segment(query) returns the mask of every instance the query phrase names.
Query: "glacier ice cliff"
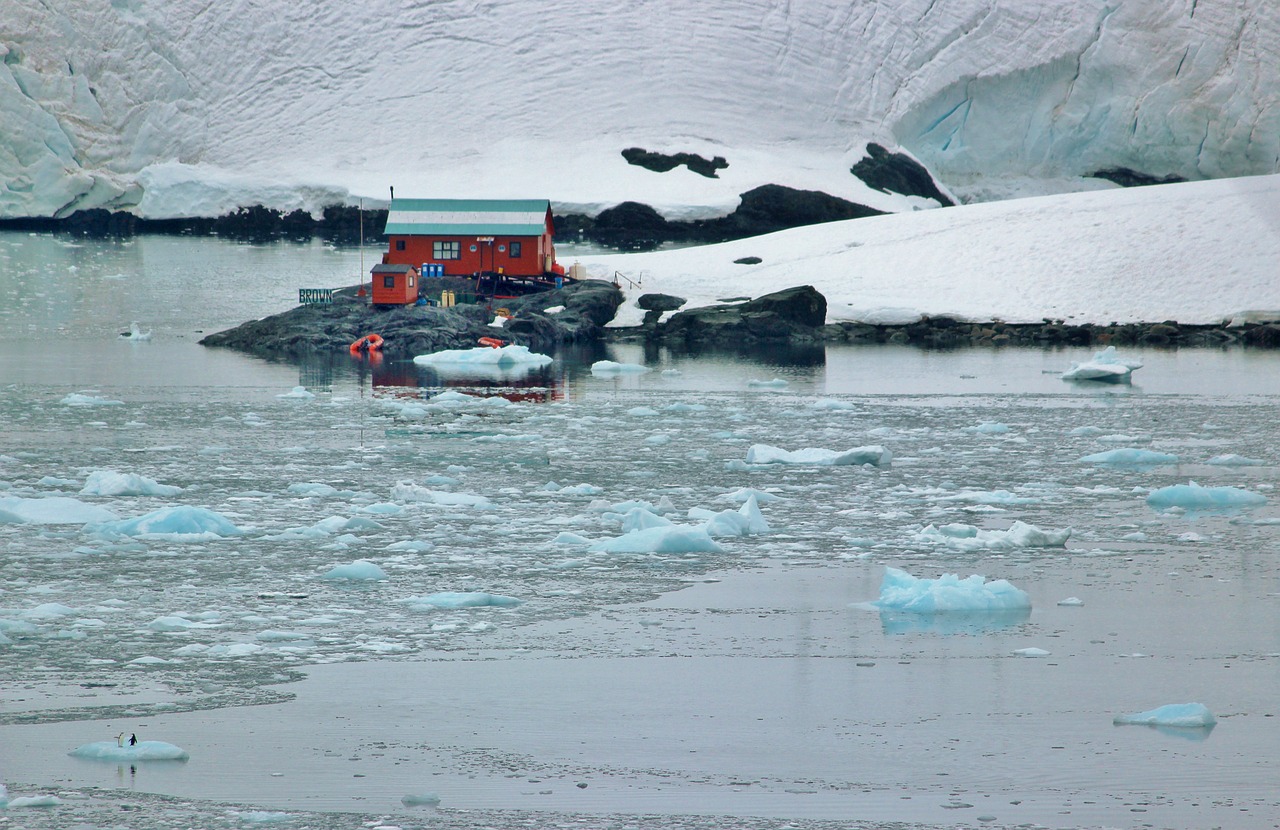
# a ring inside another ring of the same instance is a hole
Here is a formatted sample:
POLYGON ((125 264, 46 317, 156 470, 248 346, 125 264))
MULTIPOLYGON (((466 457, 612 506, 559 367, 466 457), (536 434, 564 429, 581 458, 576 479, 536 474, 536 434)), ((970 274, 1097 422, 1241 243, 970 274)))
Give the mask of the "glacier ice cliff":
POLYGON ((1195 179, 1280 171, 1280 21, 1265 0, 1160 0, 1006 3, 989 0, 804 0, 784 5, 758 0, 695 4, 650 0, 602 11, 590 4, 505 0, 482 5, 385 0, 372 4, 266 4, 193 0, 7 0, 0 13, 0 216, 61 216, 87 208, 125 209, 150 218, 216 215, 256 202, 287 211, 386 195, 388 185, 435 196, 546 195, 561 209, 591 213, 628 198, 653 205, 670 219, 728 214, 741 193, 768 182, 826 192, 886 211, 934 204, 890 199, 849 174, 871 141, 912 153, 956 193, 969 199, 1078 188, 1082 177, 1107 167, 1195 179), (638 146, 657 152, 722 156, 729 165, 708 178, 681 168, 661 174, 626 163, 620 151, 638 146))

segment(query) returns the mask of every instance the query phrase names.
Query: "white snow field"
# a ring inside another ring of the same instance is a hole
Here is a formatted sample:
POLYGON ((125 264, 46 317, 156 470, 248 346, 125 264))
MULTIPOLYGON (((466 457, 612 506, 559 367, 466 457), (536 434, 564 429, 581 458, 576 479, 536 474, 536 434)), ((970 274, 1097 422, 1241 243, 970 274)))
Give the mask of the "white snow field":
POLYGON ((0 216, 64 214, 78 208, 128 208, 150 217, 217 215, 253 202, 288 210, 399 193, 435 197, 548 197, 561 209, 593 212, 631 198, 673 217, 729 213, 741 193, 766 182, 822 191, 892 211, 934 203, 872 191, 848 172, 869 141, 906 149, 928 164, 955 192, 979 199, 1092 187, 1079 177, 1113 166, 1192 179, 1280 172, 1280 25, 1268 0, 1002 3, 991 0, 809 0, 781 5, 762 0, 690 4, 668 0, 613 6, 504 0, 485 5, 397 2, 292 6, 188 0, 10 1, 0 5, 0 216), (625 163, 619 152, 632 147, 724 157, 729 166, 710 179, 681 168, 659 174, 625 163))

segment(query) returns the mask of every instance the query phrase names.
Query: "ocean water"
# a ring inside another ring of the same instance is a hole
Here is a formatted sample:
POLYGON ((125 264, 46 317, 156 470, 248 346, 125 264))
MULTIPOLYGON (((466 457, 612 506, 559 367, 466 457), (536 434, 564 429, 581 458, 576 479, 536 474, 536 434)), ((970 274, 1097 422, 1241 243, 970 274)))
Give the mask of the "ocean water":
POLYGON ((243 532, 219 537, 129 537, 81 520, 0 521, 0 777, 11 799, 53 794, 61 804, 0 810, 17 827, 221 827, 273 822, 293 827, 779 827, 909 823, 943 826, 1274 827, 1280 816, 1274 781, 1280 665, 1280 510, 1275 503, 1280 359, 1268 352, 1131 350, 1144 364, 1131 385, 1067 384, 1058 376, 1088 350, 960 350, 842 347, 686 355, 628 345, 566 351, 547 369, 504 377, 445 376, 404 361, 319 357, 298 364, 200 348, 200 335, 290 307, 298 289, 355 283, 361 254, 317 245, 242 246, 210 239, 150 238, 108 243, 6 233, 0 242, 0 511, 53 498, 129 520, 174 505, 213 511, 243 532), (580 543, 618 538, 626 502, 649 502, 675 523, 697 525, 690 509, 735 510, 740 487, 763 491, 768 533, 718 539, 719 552, 605 553, 580 543), (929 579, 948 573, 1008 580, 1031 597, 1026 614, 911 615, 871 607, 889 565, 929 579), (1144 500, 1152 489, 1190 482, 1266 495, 1266 505, 1231 512, 1155 511, 1144 500), (839 450, 879 444, 894 454, 888 468, 745 464, 751 445, 839 450), (70 759, 69 750, 122 733, 182 745, 190 761, 119 764, 70 759), (1195 700, 1217 714, 1212 730, 1113 726, 1112 717, 1195 700), (132 473, 182 490, 172 496, 81 494, 91 474, 132 473), (1061 548, 974 542, 1017 521, 1072 534, 1061 548), (1125 447, 1172 453, 1178 461, 1143 467, 1084 464, 1084 455, 1125 447), (326 579, 335 566, 374 562, 387 578, 372 582, 326 579), (648 365, 648 372, 600 377, 589 367, 597 359, 648 365), (439 594, 496 595, 501 604, 442 607, 439 594), (949 544, 927 527, 967 525, 949 544), (1256 464, 1206 463, 1232 453, 1256 464), (150 340, 121 338, 134 321, 150 340))

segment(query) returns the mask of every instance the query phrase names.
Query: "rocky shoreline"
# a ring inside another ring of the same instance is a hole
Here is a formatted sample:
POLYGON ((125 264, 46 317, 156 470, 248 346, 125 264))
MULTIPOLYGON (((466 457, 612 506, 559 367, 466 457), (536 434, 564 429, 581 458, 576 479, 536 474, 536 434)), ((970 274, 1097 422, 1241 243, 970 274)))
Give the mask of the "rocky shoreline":
POLYGON ((909 345, 927 349, 978 347, 1092 347, 1115 346, 1280 348, 1280 322, 1186 325, 1171 321, 1101 325, 1073 324, 1047 319, 1039 323, 971 322, 940 315, 898 325, 851 322, 826 323, 826 299, 811 286, 799 286, 755 298, 732 298, 717 306, 682 310, 684 299, 655 293, 641 296, 636 303, 648 313, 642 326, 606 329, 625 297, 615 284, 588 279, 554 290, 500 302, 512 316, 502 328, 494 327, 495 303, 458 305, 447 309, 433 306, 373 307, 351 287, 335 292, 333 304, 306 305, 205 337, 199 343, 261 355, 300 357, 307 354, 340 351, 367 334, 376 333, 385 339, 384 354, 400 357, 476 347, 480 338, 494 337, 544 353, 566 343, 637 342, 677 349, 728 348, 836 343, 909 345))

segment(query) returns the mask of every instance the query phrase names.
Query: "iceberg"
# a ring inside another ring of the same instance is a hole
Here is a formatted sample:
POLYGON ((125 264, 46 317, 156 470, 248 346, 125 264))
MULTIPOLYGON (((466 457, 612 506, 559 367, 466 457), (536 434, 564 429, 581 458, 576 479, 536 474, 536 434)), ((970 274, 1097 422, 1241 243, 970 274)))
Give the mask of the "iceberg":
POLYGON ((892 460, 892 453, 882 445, 862 446, 843 451, 837 451, 820 448, 807 448, 791 451, 764 444, 754 444, 747 450, 746 464, 787 464, 817 466, 838 466, 870 464, 879 467, 889 467, 892 460))
POLYGON ((1046 531, 1021 521, 1016 521, 1006 530, 984 530, 968 524, 927 525, 916 537, 926 543, 941 545, 954 549, 967 551, 980 550, 1007 550, 1037 547, 1064 547, 1072 532, 1072 528, 1046 531))
POLYGON ((430 367, 442 376, 480 378, 494 380, 515 380, 553 362, 553 357, 532 352, 525 346, 512 344, 496 348, 484 347, 448 350, 413 357, 415 365, 430 367))
POLYGON ((1260 494, 1231 486, 1203 487, 1192 481, 1187 484, 1172 485, 1152 491, 1147 497, 1146 503, 1156 509, 1178 508, 1201 511, 1242 509, 1261 506, 1267 504, 1267 498, 1260 494))
POLYGON ((1028 595, 1004 579, 988 581, 981 575, 972 575, 962 580, 955 574, 944 574, 936 579, 917 578, 902 570, 886 566, 879 599, 872 603, 875 607, 922 614, 1028 611, 1031 605, 1028 595))
POLYGON ((1148 711, 1116 716, 1113 720, 1114 725, 1142 725, 1185 728, 1207 728, 1216 725, 1216 718, 1207 707, 1199 703, 1166 704, 1148 711))
POLYGON ((116 534, 134 537, 166 539, 177 541, 202 541, 242 535, 244 531, 220 514, 206 508, 186 506, 173 506, 159 509, 133 519, 106 522, 87 526, 87 530, 108 534, 116 534))
POLYGON ((150 496, 171 497, 183 492, 181 487, 160 484, 149 478, 136 474, 103 470, 91 473, 79 494, 83 495, 116 496, 150 496))
POLYGON ((1143 365, 1140 361, 1121 359, 1117 354, 1114 345, 1094 354, 1093 360, 1074 364, 1072 368, 1062 374, 1062 380, 1082 380, 1112 382, 1129 382, 1132 372, 1143 365))
POLYGON ((95 522, 109 522, 117 519, 117 515, 105 508, 88 504, 70 497, 55 496, 43 498, 0 497, 0 524, 83 524, 95 522))
POLYGON ((189 752, 171 743, 159 741, 142 741, 133 746, 120 746, 116 741, 102 741, 82 745, 68 753, 71 757, 114 762, 155 761, 185 761, 189 759, 189 752))
POLYGON ((647 367, 639 364, 621 363, 605 360, 592 363, 591 374, 598 376, 614 376, 628 374, 640 374, 652 371, 647 367))
POLYGON ((379 581, 388 579, 387 573, 376 564, 367 560, 358 560, 351 563, 337 566, 324 574, 323 578, 330 580, 379 581))
POLYGON ((428 595, 408 598, 400 601, 419 610, 472 608, 479 607, 513 607, 523 604, 523 601, 517 598, 483 592, 438 592, 428 595))
POLYGON ((591 552, 616 553, 723 553, 724 549, 712 539, 706 528, 672 525, 634 530, 617 537, 594 543, 587 549, 591 552))
POLYGON ((1128 466, 1139 467, 1178 463, 1180 458, 1176 455, 1137 448, 1119 448, 1080 457, 1079 462, 1084 463, 1114 466, 1128 466))

